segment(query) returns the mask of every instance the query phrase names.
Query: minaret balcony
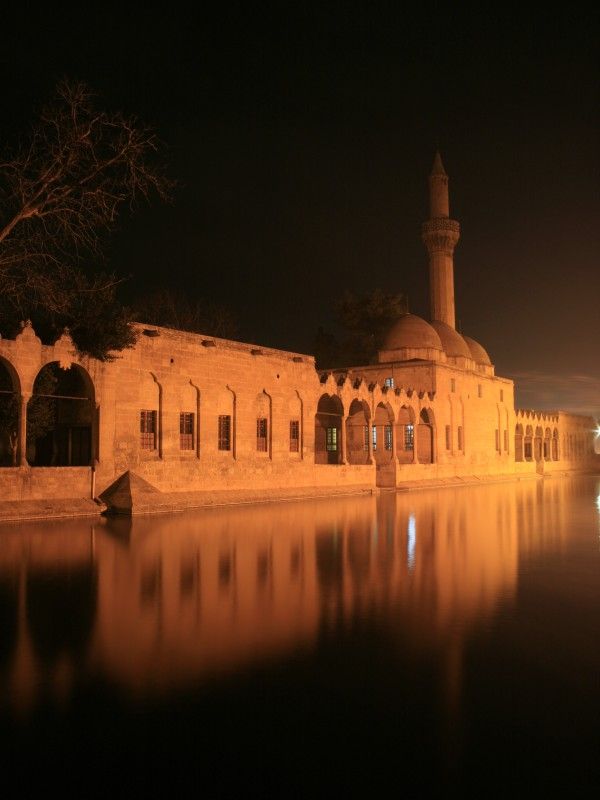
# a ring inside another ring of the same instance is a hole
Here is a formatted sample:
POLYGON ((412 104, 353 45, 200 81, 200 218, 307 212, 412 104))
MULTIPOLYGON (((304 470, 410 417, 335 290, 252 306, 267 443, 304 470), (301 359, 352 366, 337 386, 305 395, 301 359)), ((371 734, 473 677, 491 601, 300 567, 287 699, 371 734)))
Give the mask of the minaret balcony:
POLYGON ((429 250, 435 251, 439 250, 444 251, 452 251, 456 245, 460 237, 460 225, 457 221, 447 218, 435 218, 427 221, 422 224, 422 239, 429 250))

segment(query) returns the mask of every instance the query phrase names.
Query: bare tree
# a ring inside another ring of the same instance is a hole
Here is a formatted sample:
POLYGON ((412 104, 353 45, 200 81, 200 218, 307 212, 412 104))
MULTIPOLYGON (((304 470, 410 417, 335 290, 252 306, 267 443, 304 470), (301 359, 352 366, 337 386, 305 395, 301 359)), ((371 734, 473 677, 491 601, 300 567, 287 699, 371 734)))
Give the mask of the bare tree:
POLYGON ((234 313, 229 308, 213 302, 208 302, 201 298, 192 298, 187 294, 168 287, 164 287, 138 297, 134 303, 133 317, 141 322, 229 339, 235 339, 239 333, 239 323, 234 313))
POLYGON ((97 262, 108 234, 114 229, 119 212, 124 206, 132 208, 142 199, 150 199, 152 194, 167 200, 174 186, 163 170, 163 147, 153 131, 139 123, 136 118, 97 109, 92 94, 85 84, 64 80, 58 84, 55 97, 43 110, 27 141, 0 161, 0 282, 4 303, 21 312, 37 305, 49 314, 68 314, 77 295, 109 293, 118 280, 112 275, 90 274, 90 264, 97 262))

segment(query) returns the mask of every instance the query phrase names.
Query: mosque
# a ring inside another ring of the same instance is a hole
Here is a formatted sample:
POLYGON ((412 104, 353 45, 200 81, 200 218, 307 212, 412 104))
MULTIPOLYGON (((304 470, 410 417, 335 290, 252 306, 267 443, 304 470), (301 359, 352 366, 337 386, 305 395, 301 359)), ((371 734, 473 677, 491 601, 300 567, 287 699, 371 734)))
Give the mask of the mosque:
POLYGON ((598 463, 594 454, 594 420, 568 413, 515 410, 513 381, 497 376, 491 359, 481 343, 456 331, 453 253, 460 236, 460 224, 450 217, 448 178, 438 152, 429 179, 430 218, 423 224, 422 237, 429 256, 430 322, 408 313, 394 323, 374 364, 317 372, 313 356, 138 323, 136 346, 109 363, 78 355, 67 332, 52 345, 44 346, 28 322, 14 340, 0 339, 0 412, 13 421, 0 432, 0 499, 18 510, 19 502, 47 502, 47 508, 110 510, 123 513, 156 511, 207 505, 463 483, 470 481, 542 475, 589 468, 598 463))

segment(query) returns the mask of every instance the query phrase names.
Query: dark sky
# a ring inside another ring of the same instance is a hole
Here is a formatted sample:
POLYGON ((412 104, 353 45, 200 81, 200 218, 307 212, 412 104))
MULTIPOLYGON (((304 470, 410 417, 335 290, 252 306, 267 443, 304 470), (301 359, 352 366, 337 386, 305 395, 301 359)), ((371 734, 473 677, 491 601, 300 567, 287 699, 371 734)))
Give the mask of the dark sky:
POLYGON ((62 75, 87 81, 107 108, 134 113, 153 126, 170 147, 171 172, 180 183, 172 207, 156 205, 124 220, 110 252, 110 267, 132 276, 130 290, 169 284, 233 308, 241 322, 241 338, 269 345, 309 352, 317 326, 331 327, 332 305, 343 289, 407 291, 412 312, 428 316, 426 253, 420 241, 420 225, 427 215, 427 177, 438 141, 450 179, 452 215, 461 222, 462 237, 455 254, 457 313, 462 329, 486 346, 500 374, 518 378, 520 405, 559 406, 600 414, 600 258, 598 12, 579 4, 541 12, 518 7, 459 9, 458 5, 419 4, 418 12, 401 3, 306 5, 225 4, 220 11, 199 3, 192 20, 190 6, 166 2, 160 12, 130 4, 39 8, 24 2, 3 21, 0 60, 3 74, 2 137, 10 140, 22 129, 62 75))

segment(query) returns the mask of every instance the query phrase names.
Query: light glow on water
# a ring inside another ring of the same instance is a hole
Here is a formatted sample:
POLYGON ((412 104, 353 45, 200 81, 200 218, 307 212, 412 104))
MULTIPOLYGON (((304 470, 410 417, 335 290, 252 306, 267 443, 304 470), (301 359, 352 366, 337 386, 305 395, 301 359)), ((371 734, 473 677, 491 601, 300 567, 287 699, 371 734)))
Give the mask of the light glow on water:
POLYGON ((416 549, 416 519, 413 513, 408 518, 407 533, 407 553, 408 567, 410 571, 414 570, 416 549))

